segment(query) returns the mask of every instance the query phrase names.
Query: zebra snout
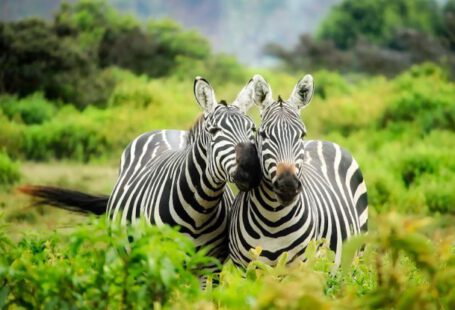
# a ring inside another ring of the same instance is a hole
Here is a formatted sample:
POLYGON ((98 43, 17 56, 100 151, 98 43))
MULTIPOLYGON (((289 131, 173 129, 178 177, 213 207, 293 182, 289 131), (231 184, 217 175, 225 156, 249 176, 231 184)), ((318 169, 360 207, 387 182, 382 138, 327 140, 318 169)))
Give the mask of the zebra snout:
POLYGON ((240 190, 247 191, 259 185, 261 178, 261 171, 259 159, 257 153, 256 147, 254 144, 249 142, 245 143, 242 142, 237 144, 235 148, 236 156, 236 161, 237 165, 236 170, 233 175, 234 182, 238 186, 240 190))
POLYGON ((302 185, 300 180, 298 179, 296 175, 289 172, 285 172, 277 177, 273 184, 274 190, 278 197, 278 198, 283 205, 287 205, 291 203, 299 194, 302 189, 302 185))

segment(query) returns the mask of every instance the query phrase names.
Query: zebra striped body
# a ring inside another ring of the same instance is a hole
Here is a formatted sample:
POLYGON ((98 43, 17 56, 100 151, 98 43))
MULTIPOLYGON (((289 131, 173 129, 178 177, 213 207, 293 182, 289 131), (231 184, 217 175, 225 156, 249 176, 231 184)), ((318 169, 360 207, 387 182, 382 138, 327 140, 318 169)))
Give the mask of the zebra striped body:
POLYGON ((267 83, 260 76, 256 76, 256 97, 261 109, 261 125, 256 141, 262 169, 263 178, 258 188, 253 189, 246 193, 239 193, 234 202, 229 231, 229 245, 230 257, 236 264, 245 266, 252 260, 248 252, 252 248, 261 247, 262 251, 259 259, 271 265, 275 264, 282 253, 288 252, 288 262, 303 259, 304 251, 311 240, 326 239, 336 254, 335 260, 336 266, 340 263, 342 242, 352 236, 367 230, 367 194, 363 178, 357 163, 350 154, 335 143, 318 141, 303 141, 307 131, 300 117, 300 109, 310 102, 313 91, 313 82, 311 76, 307 76, 297 84, 289 100, 285 102, 280 98, 276 101, 271 100, 271 91, 267 83))
POLYGON ((121 216, 122 225, 129 221, 135 222, 139 217, 144 216, 150 223, 160 225, 164 223, 174 226, 179 226, 181 232, 190 236, 198 247, 209 245, 213 247, 211 254, 217 256, 225 256, 225 250, 223 246, 226 242, 226 235, 228 207, 232 204, 234 197, 230 189, 224 183, 212 184, 204 173, 206 169, 206 160, 207 152, 204 146, 208 137, 202 137, 193 145, 186 145, 186 137, 189 133, 182 131, 154 131, 142 135, 134 140, 123 152, 118 180, 108 202, 108 216, 115 220, 121 216))
POLYGON ((342 241, 352 236, 367 230, 367 216, 368 212, 366 188, 362 175, 354 158, 345 150, 335 143, 319 141, 309 141, 304 143, 305 153, 301 177, 302 191, 293 204, 284 207, 274 197, 273 190, 269 184, 262 182, 260 186, 248 192, 242 192, 236 197, 232 210, 230 229, 230 257, 236 264, 246 266, 251 259, 248 250, 260 246, 263 250, 259 259, 271 265, 275 264, 279 256, 284 252, 288 252, 288 262, 301 260, 306 247, 311 240, 319 240, 323 238, 329 241, 330 247, 336 254, 336 263, 340 262, 342 241))
POLYGON ((198 248, 209 247, 209 255, 224 259, 227 255, 227 243, 228 213, 234 199, 233 193, 225 182, 234 182, 249 187, 250 173, 260 174, 259 168, 255 171, 254 167, 249 167, 251 171, 241 171, 240 166, 244 160, 242 152, 248 157, 250 147, 255 150, 251 157, 257 162, 257 154, 252 142, 254 123, 245 113, 246 109, 244 105, 250 105, 251 100, 246 100, 244 91, 252 92, 246 87, 233 105, 219 104, 215 101, 213 91, 208 83, 202 85, 202 91, 195 87, 196 98, 205 111, 189 132, 174 130, 153 131, 139 136, 123 151, 118 179, 107 205, 107 215, 114 221, 120 220, 122 224, 133 222, 142 217, 152 224, 160 225, 165 224, 180 227, 180 231, 190 237, 198 248))

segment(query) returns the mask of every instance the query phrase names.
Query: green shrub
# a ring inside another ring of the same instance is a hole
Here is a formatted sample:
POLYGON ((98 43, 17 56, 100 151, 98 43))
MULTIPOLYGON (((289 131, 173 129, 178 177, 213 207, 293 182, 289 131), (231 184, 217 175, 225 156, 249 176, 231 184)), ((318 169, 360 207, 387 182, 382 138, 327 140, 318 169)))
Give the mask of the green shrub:
POLYGON ((148 84, 148 80, 145 76, 141 76, 143 77, 126 80, 120 83, 116 86, 109 99, 109 106, 118 106, 122 105, 127 106, 134 108, 144 108, 156 101, 154 91, 148 84))
POLYGON ((420 153, 408 152, 406 155, 401 157, 400 164, 400 171, 401 177, 406 187, 410 187, 414 183, 418 182, 421 177, 426 174, 437 174, 439 166, 438 159, 431 152, 425 153, 420 153))
POLYGON ((25 133, 23 149, 26 158, 34 160, 48 160, 53 158, 57 159, 70 158, 78 160, 87 161, 93 156, 100 156, 104 151, 103 146, 105 142, 99 135, 96 129, 86 127, 75 124, 65 124, 49 123, 44 126, 38 127, 30 127, 25 133))
MULTIPOLYGON (((373 173, 368 174, 369 178, 366 179, 368 192, 368 200, 370 205, 374 206, 381 211, 385 211, 390 208, 389 204, 397 200, 403 190, 399 180, 395 179, 393 174, 392 174, 387 169, 379 169, 373 173)), ((369 168, 365 166, 364 170, 368 170, 369 168)))
MULTIPOLYGON (((387 107, 390 99, 393 95, 392 90, 391 83, 382 77, 377 77, 359 81, 357 76, 349 76, 349 80, 333 73, 329 73, 321 72, 315 72, 315 93, 319 95, 314 98, 312 103, 302 112, 303 118, 310 134, 314 133, 326 139, 326 136, 333 133, 340 133, 344 136, 348 136, 362 129, 373 129, 387 107), (317 78, 320 74, 322 78, 322 85, 320 85, 317 78), (318 87, 322 87, 322 92, 318 91, 318 87)), ((292 90, 293 85, 290 85, 288 91, 292 90)))
POLYGON ((345 94, 349 93, 350 88, 348 84, 344 78, 339 74, 335 72, 331 72, 326 70, 320 70, 315 73, 314 76, 316 83, 315 91, 315 95, 319 95, 323 99, 341 94, 345 94))
POLYGON ((36 93, 21 99, 17 99, 17 97, 11 96, 6 96, 0 97, 0 107, 5 115, 14 120, 18 119, 22 120, 26 124, 40 124, 50 119, 55 113, 55 108, 54 104, 49 101, 45 99, 42 93, 36 93))
POLYGON ((15 122, 14 121, 10 121, 8 117, 4 115, 0 109, 0 147, 5 150, 11 155, 15 157, 21 157, 21 148, 23 139, 22 132, 26 127, 24 124, 15 122))
POLYGON ((74 105, 79 109, 83 109, 90 106, 94 106, 103 108, 107 106, 108 99, 114 88, 116 81, 114 77, 110 75, 109 70, 96 70, 84 77, 80 77, 77 81, 72 83, 70 80, 62 76, 60 83, 58 86, 62 88, 61 92, 64 93, 63 100, 64 101, 74 105))
POLYGON ((107 152, 108 148, 108 143, 102 133, 100 133, 98 126, 86 126, 85 124, 76 122, 70 123, 63 123, 54 122, 39 126, 33 126, 28 128, 25 132, 23 146, 23 153, 27 159, 38 160, 61 159, 68 158, 86 162, 93 158, 101 156, 107 152))
POLYGON ((159 228, 151 226, 143 221, 126 229, 112 226, 108 229, 103 220, 88 226, 82 226, 70 235, 54 234, 49 238, 37 237, 23 238, 17 245, 11 246, 11 243, 0 239, 0 277, 1 289, 0 308, 12 305, 35 308, 67 309, 72 308, 96 309, 107 308, 128 308, 149 309, 168 302, 175 296, 186 297, 199 291, 199 282, 197 276, 200 272, 200 266, 215 261, 204 256, 204 252, 196 252, 194 245, 188 238, 168 227, 159 228), (129 238, 135 241, 129 242, 129 238))
POLYGON ((190 78, 192 79, 197 76, 202 76, 210 81, 213 85, 223 85, 230 82, 237 83, 246 83, 250 77, 245 69, 234 57, 222 54, 216 54, 206 59, 197 61, 186 56, 181 56, 177 57, 177 64, 171 74, 181 80, 184 80, 190 78))
POLYGON ((68 158, 86 162, 90 160, 101 156, 109 152, 110 146, 109 141, 107 141, 105 124, 106 122, 106 117, 111 114, 107 111, 100 110, 93 108, 80 112, 69 106, 61 110, 52 121, 37 125, 27 126, 23 132, 23 139, 21 147, 21 152, 25 158, 35 160, 63 159, 68 158))
POLYGON ((20 180, 20 176, 19 165, 11 160, 7 153, 0 151, 0 188, 5 187, 6 187, 15 183, 20 180))
POLYGON ((435 129, 451 129, 455 128, 455 102, 453 99, 455 96, 455 84, 448 81, 445 73, 439 68, 433 65, 426 64, 421 66, 417 66, 402 75, 394 81, 396 95, 387 110, 385 111, 381 121, 383 125, 388 126, 395 123, 406 122, 414 122, 421 129, 422 133, 427 133, 435 129))
POLYGON ((423 185, 419 188, 425 193, 426 204, 430 212, 448 213, 455 214, 455 175, 451 174, 446 176, 429 176, 422 180, 423 185))
POLYGON ((260 262, 261 248, 250 250, 253 260, 246 269, 235 267, 229 260, 222 268, 217 285, 213 285, 210 277, 206 291, 200 290, 198 276, 204 273, 202 266, 216 261, 205 256, 206 251, 196 251, 192 242, 186 237, 167 226, 159 228, 141 221, 127 228, 106 224, 105 220, 92 221, 69 232, 59 231, 36 236, 25 235, 18 241, 11 241, 5 233, 8 229, 0 225, 0 307, 104 309, 108 308, 223 309, 332 309, 414 309, 453 308, 455 301, 455 256, 453 250, 454 233, 451 219, 402 216, 394 211, 376 216, 372 211, 370 218, 370 232, 366 235, 354 237, 344 244, 341 269, 333 270, 334 253, 329 250, 327 244, 311 241, 305 252, 305 262, 295 262, 286 266, 287 252, 280 257, 275 268, 260 262), (361 255, 356 255, 362 246, 361 255))

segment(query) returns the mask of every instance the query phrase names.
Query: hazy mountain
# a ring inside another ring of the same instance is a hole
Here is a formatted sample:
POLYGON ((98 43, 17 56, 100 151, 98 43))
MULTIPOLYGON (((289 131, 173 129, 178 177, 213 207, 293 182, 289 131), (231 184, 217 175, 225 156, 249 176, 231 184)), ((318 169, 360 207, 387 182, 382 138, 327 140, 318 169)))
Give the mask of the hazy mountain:
MULTIPOLYGON (((186 27, 195 28, 209 38, 215 50, 236 55, 243 63, 251 65, 262 65, 268 62, 262 52, 263 46, 267 43, 274 42, 286 47, 294 45, 301 33, 307 32, 311 33, 315 31, 320 21, 327 13, 331 6, 342 0, 208 0, 108 0, 122 12, 131 12, 142 19, 168 17, 176 20, 186 27)), ((63 0, 0 0, 1 20, 16 20, 24 17, 35 16, 51 18, 52 14, 63 0)))

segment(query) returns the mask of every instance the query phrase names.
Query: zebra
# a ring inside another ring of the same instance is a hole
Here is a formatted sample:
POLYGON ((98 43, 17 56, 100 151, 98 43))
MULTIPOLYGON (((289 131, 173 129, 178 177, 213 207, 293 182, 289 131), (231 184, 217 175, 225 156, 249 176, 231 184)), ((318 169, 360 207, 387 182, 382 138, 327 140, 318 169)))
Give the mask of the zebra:
POLYGON ((254 99, 260 108, 261 122, 256 141, 262 172, 262 179, 258 187, 239 194, 233 203, 229 233, 229 256, 236 265, 245 266, 252 260, 249 250, 260 246, 262 250, 258 259, 271 265, 276 264, 281 253, 288 252, 287 263, 304 259, 304 251, 311 240, 326 239, 330 247, 335 253, 335 267, 340 265, 342 242, 354 235, 367 231, 368 213, 368 203, 366 187, 362 174, 357 163, 350 153, 335 143, 315 140, 304 141, 306 128, 300 117, 300 110, 309 104, 312 98, 314 86, 312 75, 306 75, 297 83, 289 99, 285 101, 279 97, 276 101, 272 100, 272 91, 266 81, 257 74, 253 79, 255 92, 254 99))
POLYGON ((251 81, 245 86, 230 106, 224 101, 217 102, 214 91, 207 80, 197 76, 194 83, 194 95, 203 112, 189 131, 169 130, 152 131, 141 135, 132 141, 122 153, 118 179, 110 196, 98 196, 52 187, 28 186, 21 188, 22 192, 42 199, 40 202, 75 211, 105 214, 113 221, 119 221, 123 224, 134 223, 140 218, 145 218, 149 224, 178 226, 181 232, 192 239, 197 248, 209 247, 208 255, 224 260, 228 256, 227 245, 228 214, 234 199, 233 193, 226 183, 233 182, 242 190, 247 190, 259 183, 260 173, 260 166, 254 143, 255 126, 252 120, 246 113, 253 104, 253 85, 251 81))

